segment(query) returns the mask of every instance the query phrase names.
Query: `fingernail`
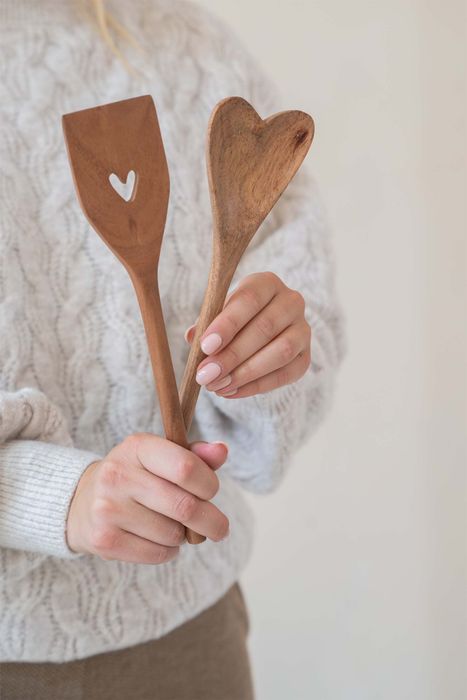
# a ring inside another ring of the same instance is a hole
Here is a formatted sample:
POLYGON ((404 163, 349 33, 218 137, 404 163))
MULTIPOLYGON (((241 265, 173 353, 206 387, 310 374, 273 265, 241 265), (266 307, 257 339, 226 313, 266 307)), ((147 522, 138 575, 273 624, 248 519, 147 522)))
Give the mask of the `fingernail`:
POLYGON ((197 371, 196 378, 197 383, 203 386, 209 383, 218 377, 222 370, 220 366, 216 363, 209 363, 197 371))
POLYGON ((221 441, 215 441, 211 444, 223 445, 227 451, 227 452, 229 451, 229 447, 228 446, 225 442, 221 441))
POLYGON ((217 391, 228 386, 231 383, 232 379, 231 375, 227 375, 227 376, 219 380, 208 387, 209 391, 217 391))
POLYGON ((187 328, 184 334, 184 338, 186 342, 189 342, 188 338, 191 331, 195 328, 195 324, 194 324, 187 328))
POLYGON ((203 352, 207 355, 215 352, 222 344, 222 340, 221 336, 217 333, 210 333, 201 343, 201 348, 203 352))
POLYGON ((238 389, 234 389, 234 390, 221 394, 221 397, 225 397, 235 395, 233 394, 237 393, 238 389))

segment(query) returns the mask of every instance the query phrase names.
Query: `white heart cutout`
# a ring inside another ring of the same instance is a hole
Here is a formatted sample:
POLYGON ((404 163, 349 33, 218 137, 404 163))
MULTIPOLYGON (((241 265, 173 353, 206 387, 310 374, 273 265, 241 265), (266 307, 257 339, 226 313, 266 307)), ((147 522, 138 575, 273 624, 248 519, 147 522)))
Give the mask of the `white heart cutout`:
POLYGON ((135 182, 136 178, 135 173, 132 169, 128 174, 125 182, 122 182, 118 176, 114 173, 109 174, 109 179, 110 183, 119 196, 123 199, 128 202, 132 197, 134 190, 135 182))

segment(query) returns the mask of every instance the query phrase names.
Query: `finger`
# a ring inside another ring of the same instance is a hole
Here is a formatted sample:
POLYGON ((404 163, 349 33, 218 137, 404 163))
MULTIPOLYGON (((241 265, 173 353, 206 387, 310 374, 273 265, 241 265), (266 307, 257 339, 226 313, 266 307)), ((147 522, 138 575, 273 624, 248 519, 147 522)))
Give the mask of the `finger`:
POLYGON ((213 471, 195 452, 186 449, 160 437, 148 434, 132 436, 128 441, 133 442, 132 447, 142 467, 160 477, 177 485, 204 500, 210 500, 218 492, 219 482, 213 471))
POLYGON ((255 273, 244 278, 232 293, 223 309, 209 325, 201 337, 201 349, 207 355, 217 352, 231 342, 232 338, 260 311, 265 307, 284 285, 274 273, 255 273))
POLYGON ((216 541, 224 538, 228 532, 228 519, 218 508, 211 503, 200 499, 170 482, 148 473, 143 474, 143 469, 138 483, 133 483, 131 494, 136 501, 147 508, 164 515, 181 523, 198 533, 216 541))
POLYGON ((185 341, 190 344, 191 344, 194 338, 196 330, 196 325, 194 324, 192 325, 186 329, 184 336, 185 341))
POLYGON ((284 293, 276 295, 269 304, 246 325, 224 349, 214 355, 207 358, 200 363, 198 370, 198 376, 204 368, 205 375, 213 374, 216 367, 221 368, 216 379, 206 384, 207 388, 215 391, 231 384, 232 372, 243 363, 264 347, 301 316, 303 319, 303 309, 294 304, 295 292, 287 289, 284 293))
POLYGON ((244 385, 235 391, 230 395, 224 394, 223 398, 229 399, 244 398, 255 395, 269 392, 282 386, 296 382, 305 374, 310 365, 310 352, 305 351, 301 353, 288 365, 272 372, 244 385))
POLYGON ((154 511, 131 499, 121 510, 118 516, 118 526, 124 530, 145 539, 164 546, 175 547, 181 545, 186 539, 185 535, 186 531, 184 526, 180 523, 160 513, 154 511))
POLYGON ((207 442, 195 442, 190 445, 191 450, 205 462, 211 469, 216 470, 224 464, 228 455, 228 446, 223 442, 215 442, 211 443, 207 442))
POLYGON ((179 552, 179 547, 167 547, 150 541, 118 528, 109 528, 97 533, 94 539, 94 550, 97 555, 106 560, 119 560, 134 563, 157 564, 165 563, 175 558, 179 552))
POLYGON ((186 330, 184 334, 185 341, 189 343, 191 343, 194 337, 196 329, 196 326, 199 320, 199 315, 195 320, 194 324, 190 325, 186 330))
POLYGON ((287 328, 269 343, 236 368, 231 374, 231 381, 228 386, 218 391, 222 396, 223 392, 227 393, 291 363, 299 354, 308 350, 310 346, 310 327, 304 319, 301 323, 293 324, 287 328))

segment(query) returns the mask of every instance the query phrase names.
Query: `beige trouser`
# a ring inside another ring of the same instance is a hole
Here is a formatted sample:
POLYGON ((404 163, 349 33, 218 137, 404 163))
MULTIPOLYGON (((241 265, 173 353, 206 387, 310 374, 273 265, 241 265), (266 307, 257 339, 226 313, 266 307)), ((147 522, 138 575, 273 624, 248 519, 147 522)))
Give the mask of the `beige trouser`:
POLYGON ((47 663, 22 663, 11 662, 0 664, 0 700, 253 700, 253 691, 246 642, 248 631, 248 617, 241 589, 236 583, 220 601, 199 615, 160 639, 128 648, 61 664, 47 663))

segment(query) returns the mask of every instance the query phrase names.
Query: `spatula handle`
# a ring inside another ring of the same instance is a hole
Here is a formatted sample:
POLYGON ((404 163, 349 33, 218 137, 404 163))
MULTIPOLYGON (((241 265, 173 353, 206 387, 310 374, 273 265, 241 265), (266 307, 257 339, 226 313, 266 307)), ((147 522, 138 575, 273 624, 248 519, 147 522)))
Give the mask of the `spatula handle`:
MULTIPOLYGON (((189 449, 189 443, 179 400, 177 386, 169 346, 157 284, 153 280, 149 283, 132 278, 138 300, 145 329, 150 356, 161 412, 166 438, 183 447, 189 449)), ((191 544, 197 544, 202 542, 207 538, 187 528, 186 533, 187 541, 191 544)))
POLYGON ((235 269, 222 270, 213 263, 211 267, 206 290, 195 333, 185 368, 180 390, 180 402, 186 429, 190 429, 200 389, 200 385, 196 381, 196 372, 199 364, 205 356, 200 347, 200 338, 209 325, 222 310, 235 269))

